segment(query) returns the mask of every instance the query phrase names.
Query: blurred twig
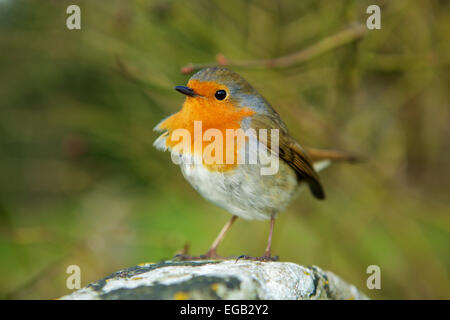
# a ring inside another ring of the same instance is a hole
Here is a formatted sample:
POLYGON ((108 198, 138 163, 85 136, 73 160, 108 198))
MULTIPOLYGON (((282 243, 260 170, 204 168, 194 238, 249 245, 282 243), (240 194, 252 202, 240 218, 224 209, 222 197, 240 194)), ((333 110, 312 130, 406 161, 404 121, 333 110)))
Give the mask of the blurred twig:
POLYGON ((308 61, 329 51, 357 40, 363 37, 366 32, 366 27, 362 24, 357 24, 326 38, 307 48, 289 55, 271 59, 267 59, 243 61, 231 61, 225 58, 222 54, 217 54, 216 63, 202 64, 196 64, 190 63, 180 69, 183 74, 188 74, 194 72, 203 68, 220 65, 225 66, 233 66, 245 68, 257 68, 259 67, 268 68, 287 67, 308 61))

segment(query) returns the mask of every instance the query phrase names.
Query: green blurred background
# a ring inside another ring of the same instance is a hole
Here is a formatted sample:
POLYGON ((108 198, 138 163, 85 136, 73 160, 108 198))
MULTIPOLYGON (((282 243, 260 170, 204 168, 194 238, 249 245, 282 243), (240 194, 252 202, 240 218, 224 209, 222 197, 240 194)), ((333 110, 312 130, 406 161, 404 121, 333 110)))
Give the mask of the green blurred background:
MULTIPOLYGON (((360 0, 246 1, 16 1, 0 0, 0 297, 8 299, 55 298, 70 292, 66 287, 66 267, 73 264, 81 266, 82 286, 127 266, 170 258, 189 241, 192 254, 204 253, 230 215, 202 198, 190 187, 168 155, 151 146, 158 134, 151 130, 160 119, 179 110, 184 98, 173 90, 174 85, 184 85, 190 77, 180 73, 180 68, 190 62, 200 63, 213 62, 219 52, 231 60, 251 60, 282 56, 304 49, 359 22, 365 25, 367 5, 378 4, 382 9, 382 30, 367 31, 362 40, 346 44, 299 65, 281 69, 235 68, 275 106, 293 134, 302 145, 355 151, 369 160, 359 165, 338 164, 320 174, 328 196, 325 202, 317 201, 306 191, 276 220, 273 251, 284 260, 331 270, 363 290, 372 298, 449 298, 450 234, 450 110, 449 105, 450 18, 449 1, 364 1, 360 0), (74 3, 80 5, 82 30, 69 31, 66 27, 66 7, 74 3), (381 267, 381 290, 366 289, 366 267, 374 264, 381 267)), ((269 223, 238 220, 218 251, 224 255, 248 254, 261 255, 265 247, 269 223)))

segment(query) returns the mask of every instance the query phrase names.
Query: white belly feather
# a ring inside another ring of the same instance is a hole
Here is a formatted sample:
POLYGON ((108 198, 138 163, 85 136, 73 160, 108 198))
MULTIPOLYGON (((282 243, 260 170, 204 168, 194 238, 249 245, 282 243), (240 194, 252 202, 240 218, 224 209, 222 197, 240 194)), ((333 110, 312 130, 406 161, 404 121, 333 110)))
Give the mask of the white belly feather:
POLYGON ((296 193, 298 184, 296 175, 293 169, 281 160, 279 162, 279 169, 277 173, 273 175, 261 175, 261 164, 241 164, 231 170, 223 172, 209 171, 199 160, 195 161, 184 156, 180 160, 180 164, 181 170, 184 176, 191 184, 203 197, 228 211, 232 214, 245 219, 254 220, 263 220, 270 219, 272 214, 276 214, 284 210, 296 193))

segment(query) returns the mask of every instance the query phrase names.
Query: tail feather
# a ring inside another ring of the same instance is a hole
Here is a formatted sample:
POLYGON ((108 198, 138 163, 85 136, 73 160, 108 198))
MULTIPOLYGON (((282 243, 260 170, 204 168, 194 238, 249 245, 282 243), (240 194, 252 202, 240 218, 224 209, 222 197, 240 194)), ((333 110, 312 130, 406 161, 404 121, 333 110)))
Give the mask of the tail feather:
POLYGON ((322 160, 314 162, 313 165, 315 171, 318 172, 319 172, 330 166, 332 162, 330 161, 332 160, 325 159, 327 160, 322 160))
POLYGON ((343 151, 331 150, 317 149, 304 147, 305 151, 306 151, 310 158, 314 163, 318 162, 319 163, 325 160, 330 160, 333 162, 337 161, 350 162, 357 162, 361 161, 361 158, 355 154, 343 151))

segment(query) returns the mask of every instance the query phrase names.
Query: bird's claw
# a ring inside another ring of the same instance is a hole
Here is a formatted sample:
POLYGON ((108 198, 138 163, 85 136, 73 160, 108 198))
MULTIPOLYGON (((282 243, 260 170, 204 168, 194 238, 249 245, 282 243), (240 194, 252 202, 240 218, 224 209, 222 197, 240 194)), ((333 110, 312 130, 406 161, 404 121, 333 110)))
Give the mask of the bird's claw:
POLYGON ((199 256, 192 256, 185 254, 177 254, 172 258, 175 260, 185 261, 192 260, 219 260, 228 259, 225 257, 223 257, 216 254, 212 254, 208 253, 207 254, 203 254, 199 256))
POLYGON ((176 260, 184 261, 191 260, 197 260, 201 257, 196 257, 185 254, 177 254, 173 256, 173 259, 176 260))
POLYGON ((274 261, 278 261, 280 257, 276 256, 270 256, 266 255, 259 257, 254 257, 246 255, 240 255, 236 260, 235 262, 237 262, 242 259, 246 260, 259 261, 263 262, 274 261))

